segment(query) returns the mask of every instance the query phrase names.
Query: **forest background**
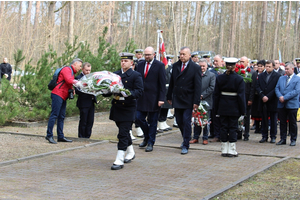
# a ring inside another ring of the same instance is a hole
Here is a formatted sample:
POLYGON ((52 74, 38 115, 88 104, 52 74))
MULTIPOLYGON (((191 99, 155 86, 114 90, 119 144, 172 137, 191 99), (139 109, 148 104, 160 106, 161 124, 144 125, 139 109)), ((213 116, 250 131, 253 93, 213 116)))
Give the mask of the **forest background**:
MULTIPOLYGON (((233 56, 237 57, 246 56, 252 59, 278 59, 280 49, 283 62, 292 60, 299 56, 299 1, 174 1, 57 1, 0 1, 0 57, 7 57, 16 70, 24 70, 28 73, 12 82, 18 85, 16 90, 9 84, 2 81, 0 124, 15 118, 33 120, 45 119, 49 116, 51 108, 50 92, 46 87, 52 75, 53 69, 69 63, 74 57, 79 57, 86 61, 91 62, 94 70, 107 70, 112 71, 118 68, 118 53, 122 51, 132 51, 136 48, 144 48, 148 46, 156 47, 157 41, 157 29, 162 30, 167 54, 177 55, 181 46, 188 46, 193 51, 201 50, 212 51, 223 56, 233 56)), ((78 112, 74 100, 68 102, 67 116, 78 112)), ((109 105, 109 100, 103 101, 102 97, 100 107, 105 108, 109 105)))

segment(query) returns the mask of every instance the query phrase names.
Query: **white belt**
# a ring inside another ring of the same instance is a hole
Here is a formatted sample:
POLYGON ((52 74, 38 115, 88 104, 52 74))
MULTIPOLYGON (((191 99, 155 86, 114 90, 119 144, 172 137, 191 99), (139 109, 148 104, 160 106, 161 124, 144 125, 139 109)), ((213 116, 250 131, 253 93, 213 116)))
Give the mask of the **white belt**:
POLYGON ((237 96, 237 93, 233 92, 223 92, 222 90, 221 94, 223 95, 232 96, 237 96))
POLYGON ((166 87, 169 87, 169 84, 166 84, 166 87))
POLYGON ((125 100, 125 98, 124 97, 114 96, 114 99, 117 100, 125 100))

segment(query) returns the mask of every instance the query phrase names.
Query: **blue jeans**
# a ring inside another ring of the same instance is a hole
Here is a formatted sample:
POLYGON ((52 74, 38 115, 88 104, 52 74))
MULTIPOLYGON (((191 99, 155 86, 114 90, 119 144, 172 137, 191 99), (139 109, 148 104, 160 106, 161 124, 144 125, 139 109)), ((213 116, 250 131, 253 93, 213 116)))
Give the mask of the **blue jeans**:
POLYGON ((183 142, 182 146, 188 149, 189 149, 189 142, 191 139, 191 123, 192 113, 192 109, 179 109, 175 108, 175 115, 178 126, 181 132, 183 138, 183 142))
POLYGON ((49 119, 47 129, 47 137, 53 137, 53 128, 56 120, 57 118, 57 135, 58 139, 62 139, 64 137, 63 130, 64 121, 66 110, 66 100, 63 100, 60 96, 51 93, 52 105, 52 110, 49 119))
POLYGON ((137 111, 137 118, 140 126, 144 133, 144 141, 148 144, 154 145, 156 137, 157 124, 158 116, 159 112, 149 112, 137 111), (147 121, 146 119, 147 116, 147 121))

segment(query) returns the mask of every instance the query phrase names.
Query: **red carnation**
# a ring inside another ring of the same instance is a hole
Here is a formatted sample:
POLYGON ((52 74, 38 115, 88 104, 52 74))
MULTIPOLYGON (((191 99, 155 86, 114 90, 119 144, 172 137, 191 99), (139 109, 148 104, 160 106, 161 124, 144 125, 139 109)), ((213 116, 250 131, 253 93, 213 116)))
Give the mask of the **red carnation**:
POLYGON ((247 68, 247 72, 251 72, 251 69, 249 68, 247 68))
POLYGON ((243 69, 245 68, 244 65, 240 65, 242 70, 243 69))
POLYGON ((235 69, 236 74, 239 70, 239 68, 235 68, 235 69))
POLYGON ((241 74, 245 74, 245 70, 241 70, 241 74))

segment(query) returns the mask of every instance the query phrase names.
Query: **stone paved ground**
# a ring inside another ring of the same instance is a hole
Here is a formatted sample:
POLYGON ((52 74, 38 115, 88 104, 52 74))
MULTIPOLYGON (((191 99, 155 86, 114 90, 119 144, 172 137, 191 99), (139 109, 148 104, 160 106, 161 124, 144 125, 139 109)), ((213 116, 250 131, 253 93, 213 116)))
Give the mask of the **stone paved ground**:
MULTIPOLYGON (((210 196, 223 189, 258 172, 288 156, 296 157, 300 156, 299 142, 295 148, 288 145, 278 146, 269 143, 259 144, 260 135, 252 133, 249 142, 238 141, 237 149, 240 154, 238 158, 225 158, 220 156, 220 143, 209 143, 208 145, 192 144, 188 155, 181 155, 179 147, 182 141, 178 128, 169 133, 158 137, 153 152, 147 153, 137 146, 142 140, 135 141, 136 159, 131 163, 125 165, 124 169, 113 172, 110 168, 116 156, 116 143, 103 143, 74 150, 23 161, 8 165, 0 165, 0 199, 200 199, 210 196)), ((105 120, 101 123, 103 130, 116 131, 109 121, 106 125, 105 120)), ((64 127, 77 127, 78 121, 70 122, 64 127)), ((66 128, 66 135, 70 134, 66 128)), ((78 142, 78 146, 84 145, 78 142)), ((45 134, 43 129, 41 135, 45 134)))

